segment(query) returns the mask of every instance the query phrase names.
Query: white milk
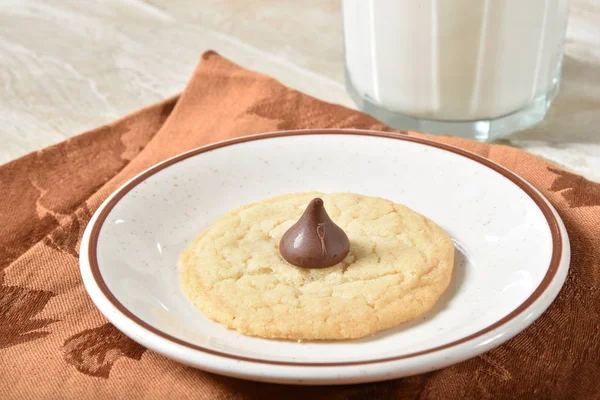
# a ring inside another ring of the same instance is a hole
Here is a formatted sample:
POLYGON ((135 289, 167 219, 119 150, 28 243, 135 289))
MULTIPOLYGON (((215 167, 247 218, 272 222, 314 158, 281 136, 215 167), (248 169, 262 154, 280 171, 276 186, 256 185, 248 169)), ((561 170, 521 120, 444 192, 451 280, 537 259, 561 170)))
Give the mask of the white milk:
POLYGON ((359 94, 389 110, 418 118, 441 120, 469 120, 492 119, 512 113, 528 105, 538 96, 544 96, 558 85, 569 0, 343 0, 343 13, 346 66, 350 81, 359 94))

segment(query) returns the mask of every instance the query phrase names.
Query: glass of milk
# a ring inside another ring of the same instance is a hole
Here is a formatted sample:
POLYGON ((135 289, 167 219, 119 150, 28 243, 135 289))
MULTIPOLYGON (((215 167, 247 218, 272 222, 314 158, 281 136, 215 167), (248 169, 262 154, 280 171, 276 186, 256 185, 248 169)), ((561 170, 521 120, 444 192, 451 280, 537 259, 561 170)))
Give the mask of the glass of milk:
POLYGON ((347 89, 359 108, 393 127, 436 134, 447 134, 483 140, 500 138, 538 123, 543 119, 559 87, 564 41, 570 0, 342 0, 344 32, 346 79, 347 89))

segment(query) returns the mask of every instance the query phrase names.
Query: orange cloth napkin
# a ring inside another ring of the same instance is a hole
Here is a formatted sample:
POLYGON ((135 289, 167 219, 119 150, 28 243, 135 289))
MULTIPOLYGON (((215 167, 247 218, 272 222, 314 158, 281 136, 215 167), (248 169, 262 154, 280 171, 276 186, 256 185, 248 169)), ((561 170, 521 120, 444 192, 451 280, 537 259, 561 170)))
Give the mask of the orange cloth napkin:
MULTIPOLYGON (((470 398, 531 398, 584 399, 600 397, 600 185, 549 164, 518 149, 447 137, 430 138, 470 150, 501 164, 524 177, 547 196, 565 221, 572 245, 571 269, 560 295, 545 314, 529 328, 500 347, 465 362, 428 374, 378 383, 336 387, 297 387, 258 383, 223 377, 186 367, 146 349, 124 336, 102 317, 85 292, 78 269, 78 245, 84 229, 92 213, 111 192, 138 172, 168 157, 205 144, 242 135, 269 131, 305 128, 359 128, 394 131, 370 117, 347 108, 322 102, 286 87, 271 78, 239 67, 212 52, 205 53, 183 94, 158 103, 112 123, 14 161, 0 167, 0 398, 219 398, 235 399, 256 398, 412 398, 435 399, 470 398)), ((410 131, 397 134, 421 135, 410 131)))

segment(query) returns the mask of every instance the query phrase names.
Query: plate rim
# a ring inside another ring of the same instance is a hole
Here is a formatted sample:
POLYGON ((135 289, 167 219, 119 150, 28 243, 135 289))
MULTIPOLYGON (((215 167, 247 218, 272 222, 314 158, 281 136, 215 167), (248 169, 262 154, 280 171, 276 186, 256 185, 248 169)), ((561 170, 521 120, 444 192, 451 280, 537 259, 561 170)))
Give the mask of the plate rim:
MULTIPOLYGON (((107 301, 127 319, 135 325, 174 344, 183 346, 189 349, 239 362, 248 362, 275 366, 298 367, 337 367, 358 366, 403 360, 431 354, 461 345, 499 328, 520 316, 544 294, 554 280, 561 265, 564 245, 568 243, 566 232, 562 232, 560 218, 548 200, 539 191, 523 178, 497 163, 472 152, 444 143, 401 133, 354 129, 301 129, 303 130, 277 131, 239 137, 202 146, 174 156, 146 169, 123 184, 104 201, 91 219, 82 239, 80 257, 81 268, 88 266, 95 284, 107 301), (246 142, 292 136, 323 135, 355 135, 393 139, 407 141, 441 149, 475 161, 493 170, 508 179, 531 198, 544 216, 550 230, 552 239, 552 254, 548 268, 541 282, 525 301, 499 320, 474 333, 436 347, 402 355, 362 360, 334 362, 305 362, 270 360, 237 355, 200 346, 175 337, 156 328, 139 318, 123 305, 110 290, 102 277, 97 257, 97 245, 101 229, 111 211, 126 194, 145 180, 171 165, 206 152, 233 145, 246 142)), ((547 309, 564 284, 564 278, 556 293, 546 307, 541 311, 539 316, 547 309)), ((525 329, 534 321, 528 321, 520 331, 525 329)))

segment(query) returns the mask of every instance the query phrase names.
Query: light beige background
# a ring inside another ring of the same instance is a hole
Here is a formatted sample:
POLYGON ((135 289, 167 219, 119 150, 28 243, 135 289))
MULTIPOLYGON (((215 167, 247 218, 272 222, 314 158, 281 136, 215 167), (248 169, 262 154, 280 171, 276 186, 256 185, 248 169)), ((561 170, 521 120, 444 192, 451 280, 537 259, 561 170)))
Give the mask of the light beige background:
MULTIPOLYGON (((343 57, 340 6, 339 0, 301 2, 266 0, 255 1, 221 0, 0 0, 0 164, 110 121, 122 115, 181 91, 204 50, 213 49, 241 65, 273 76, 285 84, 324 100, 354 107, 343 87, 343 57)), ((573 0, 568 29, 562 89, 546 120, 539 126, 514 136, 509 142, 600 182, 600 0, 573 0)))

